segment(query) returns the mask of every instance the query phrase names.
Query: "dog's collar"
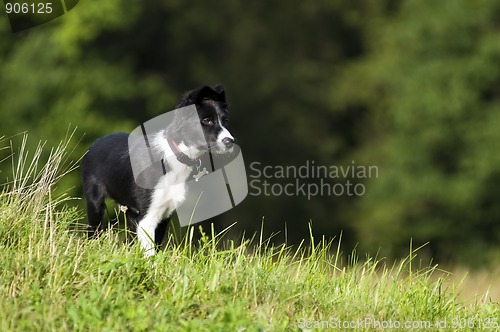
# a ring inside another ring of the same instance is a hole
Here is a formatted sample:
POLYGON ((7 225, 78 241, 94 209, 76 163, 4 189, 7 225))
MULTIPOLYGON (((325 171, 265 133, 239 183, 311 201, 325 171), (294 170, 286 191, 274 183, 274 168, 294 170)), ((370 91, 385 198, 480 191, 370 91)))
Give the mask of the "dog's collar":
POLYGON ((178 161, 188 166, 193 166, 200 163, 201 160, 199 158, 193 159, 184 153, 182 151, 174 140, 167 137, 167 141, 171 149, 174 153, 178 161))

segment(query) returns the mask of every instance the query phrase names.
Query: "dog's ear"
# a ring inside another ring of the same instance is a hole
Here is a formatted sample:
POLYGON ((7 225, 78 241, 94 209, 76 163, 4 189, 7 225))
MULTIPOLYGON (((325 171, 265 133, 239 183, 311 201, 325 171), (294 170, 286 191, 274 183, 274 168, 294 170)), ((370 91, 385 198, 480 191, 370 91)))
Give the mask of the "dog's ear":
POLYGON ((203 86, 191 91, 187 92, 184 96, 181 102, 177 107, 185 106, 193 104, 198 104, 204 99, 209 99, 222 102, 225 102, 225 95, 223 87, 221 85, 217 85, 213 87, 207 86, 203 86))
POLYGON ((220 99, 225 102, 225 92, 223 86, 220 84, 216 84, 213 88, 214 91, 218 94, 220 99))
POLYGON ((208 86, 203 86, 194 90, 187 92, 184 98, 190 104, 197 104, 202 100, 214 94, 214 92, 212 88, 208 86))

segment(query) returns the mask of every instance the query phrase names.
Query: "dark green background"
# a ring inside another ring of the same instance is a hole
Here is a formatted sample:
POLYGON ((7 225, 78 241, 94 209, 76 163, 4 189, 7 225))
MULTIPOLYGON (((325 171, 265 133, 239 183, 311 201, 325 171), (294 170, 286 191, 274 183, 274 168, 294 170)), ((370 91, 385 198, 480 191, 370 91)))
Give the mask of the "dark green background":
MULTIPOLYGON (((238 137, 247 165, 256 160, 265 165, 303 165, 308 159, 322 165, 348 165, 352 160, 361 165, 378 165, 380 178, 366 181, 367 194, 362 197, 318 197, 309 201, 301 197, 248 197, 241 205, 218 219, 226 225, 238 220, 237 230, 252 232, 260 228, 263 218, 267 233, 281 231, 275 241, 283 240, 286 225, 288 242, 295 243, 308 236, 308 224, 312 219, 314 236, 334 236, 343 231, 344 251, 357 245, 359 251, 380 252, 380 256, 406 256, 411 238, 415 247, 430 241, 422 253, 437 260, 476 264, 500 259, 500 2, 482 0, 402 1, 287 1, 259 2, 237 1, 129 1, 110 0, 81 2, 71 12, 52 22, 18 34, 11 33, 6 15, 0 15, 0 133, 7 137, 28 130, 31 145, 46 139, 51 146, 63 139, 70 123, 78 128, 76 137, 84 136, 72 155, 77 160, 96 137, 115 131, 130 131, 142 122, 173 108, 183 91, 205 84, 224 83, 232 110, 231 131, 238 137)), ((71 195, 81 196, 78 171, 61 181, 59 190, 71 188, 71 195)), ((6 177, 11 164, 3 162, 1 176, 6 177)))

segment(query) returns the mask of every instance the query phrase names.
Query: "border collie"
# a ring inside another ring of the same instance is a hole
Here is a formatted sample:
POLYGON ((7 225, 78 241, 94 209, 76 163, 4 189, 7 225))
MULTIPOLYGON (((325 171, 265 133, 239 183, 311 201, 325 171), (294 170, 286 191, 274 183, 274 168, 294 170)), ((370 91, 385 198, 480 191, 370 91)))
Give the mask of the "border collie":
POLYGON ((128 226, 132 232, 136 233, 138 241, 146 256, 151 256, 160 245, 166 230, 171 214, 184 200, 186 193, 185 181, 187 181, 195 166, 199 166, 200 157, 208 150, 214 153, 223 154, 232 152, 235 140, 227 129, 228 119, 228 108, 223 87, 218 85, 213 87, 204 86, 186 93, 177 108, 195 104, 205 141, 203 145, 195 141, 189 134, 190 124, 180 116, 175 116, 173 121, 165 128, 156 133, 150 143, 151 149, 162 155, 165 161, 164 172, 151 190, 138 186, 134 178, 129 151, 129 134, 123 133, 110 134, 95 141, 90 147, 82 161, 82 177, 84 194, 87 206, 88 222, 88 237, 94 237, 99 235, 105 227, 102 223, 106 208, 104 199, 111 198, 121 206, 125 206, 128 226))

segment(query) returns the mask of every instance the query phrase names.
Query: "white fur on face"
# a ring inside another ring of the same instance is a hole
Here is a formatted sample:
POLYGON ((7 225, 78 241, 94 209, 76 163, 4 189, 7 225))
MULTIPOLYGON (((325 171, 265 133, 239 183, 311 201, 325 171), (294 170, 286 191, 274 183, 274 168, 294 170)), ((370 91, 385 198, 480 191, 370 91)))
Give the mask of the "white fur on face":
POLYGON ((223 142, 224 139, 227 138, 234 140, 234 138, 231 134, 228 129, 223 126, 222 123, 220 116, 218 118, 219 122, 221 125, 221 131, 218 135, 216 140, 217 146, 217 150, 214 152, 221 153, 228 153, 232 152, 233 148, 234 147, 232 147, 228 149, 223 142))
POLYGON ((225 127, 221 126, 222 130, 219 134, 217 138, 217 142, 221 144, 224 138, 229 138, 234 140, 234 138, 231 134, 225 127))
POLYGON ((211 150, 214 152, 220 154, 230 153, 233 151, 233 147, 229 148, 227 148, 223 141, 225 138, 229 138, 234 140, 234 138, 230 133, 225 127, 221 126, 222 130, 218 135, 216 141, 215 149, 211 150))

